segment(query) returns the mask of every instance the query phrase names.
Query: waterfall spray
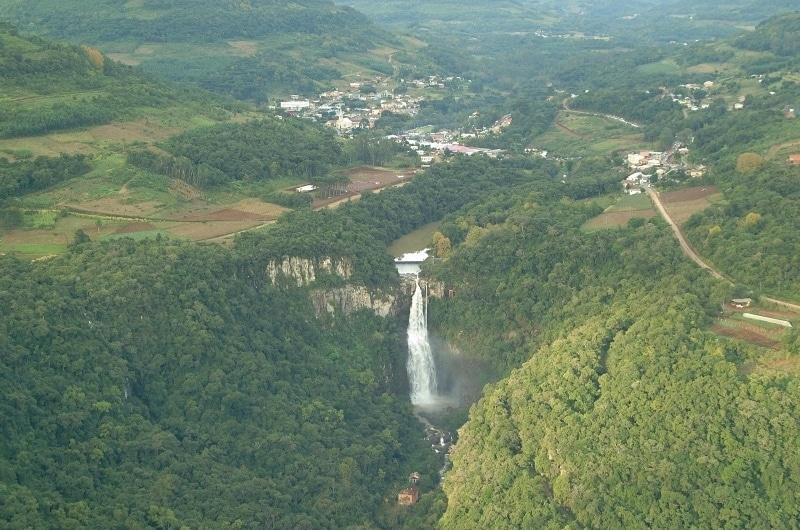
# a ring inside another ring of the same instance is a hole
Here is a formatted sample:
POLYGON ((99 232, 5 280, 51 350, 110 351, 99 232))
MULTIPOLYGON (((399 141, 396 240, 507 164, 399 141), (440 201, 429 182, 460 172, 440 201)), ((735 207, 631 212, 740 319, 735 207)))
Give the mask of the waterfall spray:
POLYGON ((427 293, 423 291, 417 277, 415 289, 412 299, 408 330, 408 346, 409 354, 407 364, 407 369, 411 388, 410 397, 413 405, 421 405, 433 403, 436 392, 436 370, 429 341, 427 323, 427 293))

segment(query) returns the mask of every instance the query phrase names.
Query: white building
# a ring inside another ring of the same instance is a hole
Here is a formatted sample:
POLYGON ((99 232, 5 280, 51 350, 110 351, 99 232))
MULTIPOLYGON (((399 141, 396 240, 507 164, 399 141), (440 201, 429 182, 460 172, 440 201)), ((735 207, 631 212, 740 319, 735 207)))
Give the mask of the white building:
POLYGON ((299 112, 311 108, 311 102, 308 100, 292 100, 290 101, 283 101, 279 104, 282 111, 289 112, 299 112))

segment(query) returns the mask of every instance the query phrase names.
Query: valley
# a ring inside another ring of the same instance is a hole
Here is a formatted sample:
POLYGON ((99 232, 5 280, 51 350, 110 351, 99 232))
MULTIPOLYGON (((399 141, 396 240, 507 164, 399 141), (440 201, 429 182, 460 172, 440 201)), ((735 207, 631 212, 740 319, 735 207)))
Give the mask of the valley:
POLYGON ((0 418, 0 528, 83 528, 470 529, 569 528, 794 528, 800 515, 797 439, 800 434, 800 157, 800 17, 793 2, 647 0, 468 2, 277 0, 140 0, 42 1, 0 0, 0 418))

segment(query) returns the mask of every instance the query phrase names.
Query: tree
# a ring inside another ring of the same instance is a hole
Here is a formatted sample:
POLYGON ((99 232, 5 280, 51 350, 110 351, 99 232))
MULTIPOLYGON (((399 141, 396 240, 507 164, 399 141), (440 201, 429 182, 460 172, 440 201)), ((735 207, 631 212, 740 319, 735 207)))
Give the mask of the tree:
POLYGON ((436 256, 443 259, 449 257, 452 250, 452 244, 449 238, 437 230, 433 235, 434 252, 436 256))
POLYGON ((764 158, 756 153, 744 153, 738 156, 736 163, 736 170, 740 173, 752 173, 762 167, 764 163, 764 158))
POLYGON ((76 246, 86 243, 90 242, 91 240, 88 234, 82 229, 78 229, 75 233, 71 245, 76 246))

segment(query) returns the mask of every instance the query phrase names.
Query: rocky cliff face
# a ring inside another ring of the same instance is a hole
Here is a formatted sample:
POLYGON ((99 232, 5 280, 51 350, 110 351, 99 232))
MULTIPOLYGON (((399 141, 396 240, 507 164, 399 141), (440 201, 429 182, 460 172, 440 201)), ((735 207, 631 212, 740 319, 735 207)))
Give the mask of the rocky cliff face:
POLYGON ((328 257, 317 259, 312 259, 296 257, 284 257, 281 261, 273 260, 268 263, 266 269, 267 276, 273 285, 279 285, 284 283, 301 287, 307 286, 314 282, 320 274, 334 275, 346 280, 352 276, 353 272, 352 260, 345 258, 334 258, 328 257))
POLYGON ((310 294, 317 318, 330 313, 331 315, 339 313, 349 315, 362 309, 372 310, 379 317, 398 316, 400 308, 398 297, 394 294, 382 291, 374 291, 362 286, 351 285, 339 288, 312 290, 310 294))
MULTIPOLYGON (((400 286, 383 289, 373 289, 360 285, 346 285, 341 287, 321 288, 314 288, 313 284, 321 274, 334 275, 344 280, 350 279, 353 274, 353 264, 349 258, 329 258, 312 259, 296 257, 285 257, 281 260, 271 260, 266 267, 266 275, 273 286, 301 287, 311 286, 309 293, 317 317, 340 314, 346 316, 364 309, 372 311, 378 316, 383 317, 398 316, 408 311, 415 288, 416 277, 412 275, 401 275, 400 286)), ((428 284, 429 296, 441 298, 445 296, 443 284, 426 280, 420 280, 422 285, 428 284)))
POLYGON ((413 278, 401 277, 401 282, 398 287, 390 289, 370 289, 364 286, 350 285, 338 288, 318 289, 311 291, 310 295, 317 317, 328 315, 340 314, 349 315, 359 310, 366 309, 373 311, 379 317, 396 317, 408 311, 415 286, 413 278))

